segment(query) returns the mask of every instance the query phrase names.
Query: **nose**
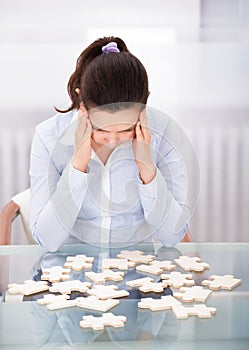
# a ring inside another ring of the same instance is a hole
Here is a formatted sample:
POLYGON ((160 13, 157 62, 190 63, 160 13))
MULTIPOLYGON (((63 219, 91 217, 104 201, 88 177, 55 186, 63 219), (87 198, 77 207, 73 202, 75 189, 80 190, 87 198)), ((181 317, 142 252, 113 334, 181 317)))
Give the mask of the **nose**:
POLYGON ((116 132, 110 132, 108 135, 107 139, 108 143, 115 143, 119 140, 118 133, 116 132))

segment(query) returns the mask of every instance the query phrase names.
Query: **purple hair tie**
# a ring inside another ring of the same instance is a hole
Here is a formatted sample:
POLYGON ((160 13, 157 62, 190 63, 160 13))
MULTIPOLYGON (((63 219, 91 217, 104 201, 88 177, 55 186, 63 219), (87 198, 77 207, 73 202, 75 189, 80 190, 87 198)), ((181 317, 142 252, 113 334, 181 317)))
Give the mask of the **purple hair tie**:
POLYGON ((106 54, 111 52, 118 53, 121 51, 117 48, 117 43, 115 42, 109 42, 108 44, 102 47, 102 52, 106 54))

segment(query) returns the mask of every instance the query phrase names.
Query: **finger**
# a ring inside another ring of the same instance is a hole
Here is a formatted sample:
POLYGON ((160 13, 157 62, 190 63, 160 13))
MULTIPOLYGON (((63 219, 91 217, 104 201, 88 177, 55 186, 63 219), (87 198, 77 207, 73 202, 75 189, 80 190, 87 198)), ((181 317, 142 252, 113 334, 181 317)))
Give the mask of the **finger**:
POLYGON ((136 138, 139 140, 143 140, 144 137, 142 131, 141 126, 141 122, 139 122, 141 121, 137 122, 135 131, 136 133, 136 138))
POLYGON ((86 119, 86 126, 87 130, 86 128, 87 133, 90 132, 88 133, 92 133, 92 126, 89 119, 86 119))
POLYGON ((80 127, 84 127, 85 129, 86 125, 86 121, 88 116, 88 113, 84 112, 80 109, 78 113, 78 126, 80 127))
POLYGON ((139 119, 141 123, 142 127, 147 127, 148 129, 148 122, 146 113, 146 109, 144 108, 141 112, 139 116, 139 119))
POLYGON ((141 127, 144 138, 147 140, 151 137, 150 128, 149 130, 148 126, 143 126, 141 127))

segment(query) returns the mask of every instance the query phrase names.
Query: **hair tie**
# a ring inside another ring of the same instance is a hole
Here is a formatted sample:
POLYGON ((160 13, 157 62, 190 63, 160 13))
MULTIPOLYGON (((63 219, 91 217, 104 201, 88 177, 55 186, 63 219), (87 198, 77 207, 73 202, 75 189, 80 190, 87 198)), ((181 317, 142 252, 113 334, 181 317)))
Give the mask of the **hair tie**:
POLYGON ((102 52, 106 54, 109 53, 113 52, 115 53, 119 53, 120 51, 117 47, 117 43, 115 42, 109 42, 108 44, 102 47, 102 52))

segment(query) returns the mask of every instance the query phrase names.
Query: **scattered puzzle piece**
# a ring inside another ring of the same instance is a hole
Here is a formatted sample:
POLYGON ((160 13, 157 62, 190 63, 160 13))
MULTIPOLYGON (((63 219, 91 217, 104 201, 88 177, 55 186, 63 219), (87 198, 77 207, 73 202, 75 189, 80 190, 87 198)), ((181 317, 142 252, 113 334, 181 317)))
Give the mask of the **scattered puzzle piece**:
POLYGON ((174 305, 173 304, 172 309, 178 319, 185 319, 192 315, 196 316, 200 318, 210 318, 211 316, 216 314, 216 308, 212 307, 208 307, 204 304, 198 304, 200 305, 195 305, 192 307, 188 307, 181 305, 174 305))
POLYGON ((211 295, 212 291, 203 289, 203 287, 199 286, 196 286, 192 287, 181 287, 179 291, 181 293, 174 293, 174 297, 177 298, 181 299, 184 302, 191 302, 196 301, 205 302, 208 298, 211 295))
POLYGON ((240 285, 242 281, 241 279, 237 279, 232 275, 226 275, 222 276, 218 275, 212 275, 211 277, 210 275, 210 280, 206 280, 202 281, 202 285, 207 285, 210 289, 214 290, 218 290, 222 289, 227 290, 231 290, 240 285))
POLYGON ((44 281, 39 281, 27 280, 22 284, 18 284, 14 283, 8 284, 8 292, 11 294, 16 294, 29 295, 41 292, 47 291, 49 288, 48 284, 44 281))
POLYGON ((107 269, 100 273, 96 273, 92 271, 88 272, 85 273, 85 276, 96 283, 103 283, 107 281, 108 280, 117 281, 121 281, 123 280, 124 272, 120 271, 115 272, 109 269, 107 269))
POLYGON ((97 296, 100 299, 107 299, 124 297, 129 295, 129 292, 125 290, 118 290, 118 287, 114 285, 102 286, 104 285, 96 285, 95 287, 89 290, 88 291, 87 293, 91 295, 97 296))
POLYGON ((147 284, 155 281, 151 278, 149 277, 145 277, 143 278, 139 278, 134 280, 126 281, 126 285, 131 286, 129 287, 134 287, 141 286, 145 284, 147 284))
POLYGON ((149 273, 151 274, 155 274, 157 275, 163 273, 164 270, 166 270, 170 271, 175 269, 176 267, 177 266, 173 265, 171 261, 153 261, 148 265, 146 265, 144 264, 136 267, 136 271, 149 273))
POLYGON ((175 288, 179 288, 185 285, 188 286, 193 286, 195 283, 193 279, 191 278, 193 278, 192 274, 183 274, 179 272, 171 272, 168 274, 162 274, 161 276, 162 280, 170 286, 174 287, 175 288))
POLYGON ((122 270, 128 270, 129 267, 131 267, 135 266, 135 264, 134 262, 130 262, 126 259, 122 259, 116 258, 118 259, 103 259, 102 262, 102 270, 108 269, 115 268, 122 270))
POLYGON ((88 257, 85 255, 77 255, 75 256, 68 256, 64 265, 64 267, 73 269, 75 271, 80 271, 84 269, 87 269, 92 268, 92 264, 94 260, 94 257, 88 257))
POLYGON ((60 266, 52 266, 54 267, 42 269, 42 273, 41 280, 48 280, 51 282, 58 282, 62 280, 68 280, 69 278, 70 269, 63 268, 60 266))
POLYGON ((70 298, 71 297, 65 294, 61 295, 47 294, 42 298, 37 300, 38 303, 42 305, 47 305, 47 308, 50 310, 55 310, 63 308, 72 307, 77 305, 77 300, 69 300, 70 298))
POLYGON ((124 316, 115 316, 114 314, 110 313, 106 313, 102 315, 104 316, 99 317, 91 316, 93 315, 87 316, 83 316, 83 320, 81 321, 80 322, 80 326, 84 328, 88 328, 89 327, 94 329, 95 330, 100 330, 104 329, 105 326, 111 326, 116 328, 119 327, 124 327, 124 325, 126 321, 126 317, 124 316))
POLYGON ((77 305, 78 307, 85 308, 98 311, 105 312, 119 304, 120 301, 115 299, 111 299, 101 300, 97 298, 99 297, 94 296, 90 296, 88 297, 80 297, 76 298, 77 300, 77 305))
POLYGON ((49 289, 50 292, 54 293, 58 292, 62 294, 69 294, 73 291, 77 291, 83 293, 88 291, 91 286, 91 283, 87 282, 82 282, 78 280, 71 280, 69 281, 61 282, 53 283, 53 284, 49 289))
POLYGON ((137 250, 132 251, 124 250, 117 255, 118 258, 123 258, 135 263, 135 264, 144 263, 148 263, 152 261, 156 258, 154 255, 143 255, 145 254, 141 251, 137 250))
POLYGON ((199 262, 202 260, 198 257, 180 256, 179 259, 175 259, 174 261, 183 269, 186 271, 195 271, 200 272, 205 270, 203 269, 207 269, 210 267, 209 264, 208 264, 204 262, 199 262))
POLYGON ((175 305, 181 305, 181 303, 176 299, 170 295, 166 295, 168 296, 162 296, 161 299, 146 298, 142 298, 140 302, 138 302, 138 307, 141 308, 145 309, 146 308, 150 309, 152 311, 157 311, 168 310, 172 309, 172 306, 175 305))
POLYGON ((129 281, 126 282, 127 285, 133 287, 139 287, 139 290, 146 293, 149 292, 156 292, 154 293, 160 292, 158 293, 163 292, 164 288, 167 288, 167 284, 163 282, 158 283, 153 281, 153 279, 149 277, 144 277, 146 278, 140 278, 135 280, 129 281))

